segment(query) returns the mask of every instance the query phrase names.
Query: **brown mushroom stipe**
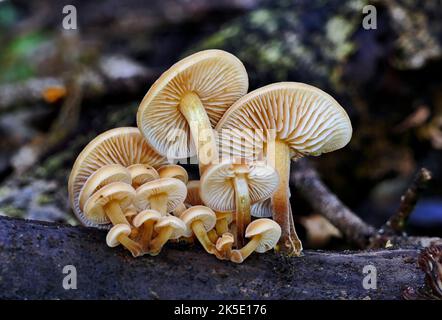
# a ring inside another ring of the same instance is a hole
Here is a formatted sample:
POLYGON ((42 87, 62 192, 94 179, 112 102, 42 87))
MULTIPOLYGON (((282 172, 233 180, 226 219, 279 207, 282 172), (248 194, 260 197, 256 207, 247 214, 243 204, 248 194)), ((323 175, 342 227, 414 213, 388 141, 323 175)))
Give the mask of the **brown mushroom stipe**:
POLYGON ((214 133, 212 129, 228 108, 243 95, 247 93, 248 87, 248 77, 245 69, 241 61, 231 54, 221 50, 206 50, 194 54, 183 59, 164 72, 160 77, 151 87, 140 104, 137 114, 137 125, 149 143, 161 154, 170 158, 183 158, 190 157, 196 154, 199 160, 200 172, 204 172, 204 167, 218 158, 214 133))
POLYGON ((277 173, 273 168, 262 163, 236 163, 228 161, 224 161, 219 164, 212 165, 206 169, 201 178, 201 189, 205 192, 200 192, 200 196, 205 204, 217 212, 225 212, 236 211, 236 217, 237 237, 235 240, 237 247, 242 247, 245 243, 244 239, 245 229, 251 221, 250 208, 251 204, 266 199, 271 196, 276 189, 279 181, 277 173))
POLYGON ((200 196, 200 181, 198 180, 192 180, 187 183, 186 188, 187 186, 187 194, 185 202, 186 203, 190 204, 191 206, 202 205, 203 205, 203 203, 200 196))
POLYGON ((189 231, 185 236, 190 236, 190 230, 194 232, 195 235, 206 251, 211 254, 215 254, 216 250, 214 243, 209 239, 207 232, 211 230, 215 227, 216 221, 216 216, 214 212, 209 208, 204 206, 193 206, 185 211, 181 216, 181 220, 185 223, 189 231))
POLYGON ((91 175, 86 181, 81 190, 79 194, 79 206, 81 210, 83 210, 85 203, 91 195, 102 187, 113 182, 123 182, 131 185, 131 179, 130 172, 126 168, 121 165, 117 164, 111 164, 100 168, 91 175))
POLYGON ((106 238, 106 242, 109 247, 115 247, 121 244, 132 253, 133 257, 139 257, 142 253, 141 248, 139 244, 129 238, 131 231, 131 227, 125 224, 115 224, 108 232, 106 238))
POLYGON ((180 180, 172 178, 162 178, 146 183, 136 189, 136 195, 134 201, 134 205, 140 210, 144 210, 150 208, 159 212, 164 216, 168 213, 174 211, 185 199, 187 192, 186 185, 180 180))
POLYGON ((155 210, 148 209, 140 212, 133 220, 133 224, 135 228, 141 229, 139 232, 139 243, 141 244, 143 252, 146 253, 150 250, 149 249, 153 233, 155 223, 160 220, 162 216, 159 212, 155 210))
POLYGON ((164 216, 155 224, 155 230, 159 234, 152 240, 149 252, 152 255, 158 255, 165 243, 170 239, 177 239, 188 233, 186 224, 180 219, 176 217, 172 216, 164 216))
POLYGON ((242 263, 250 254, 254 252, 263 253, 275 247, 281 235, 281 228, 274 220, 264 218, 262 219, 255 220, 249 224, 246 230, 246 238, 252 238, 244 247, 239 250, 232 250, 230 258, 231 261, 237 263, 242 263))
POLYGON ((218 235, 222 235, 225 233, 229 232, 229 224, 232 222, 234 213, 230 212, 215 212, 217 219, 216 225, 215 228, 218 235))
POLYGON ((222 153, 254 160, 265 158, 273 164, 279 175, 280 180, 278 188, 272 197, 273 218, 282 227, 282 234, 279 244, 279 250, 288 254, 301 255, 302 245, 297 235, 293 224, 290 220, 289 188, 290 158, 296 159, 306 155, 318 155, 344 147, 350 140, 352 133, 351 123, 345 111, 332 97, 321 90, 312 86, 300 83, 288 82, 282 82, 269 85, 251 92, 236 102, 224 115, 217 125, 222 153))
POLYGON ((119 164, 125 167, 138 163, 143 164, 148 164, 154 167, 158 167, 166 163, 166 159, 151 148, 144 139, 137 127, 124 127, 110 130, 99 135, 88 144, 79 155, 74 164, 69 178, 68 187, 70 202, 72 208, 75 214, 83 225, 101 228, 109 228, 110 224, 104 225, 100 225, 86 218, 79 206, 79 195, 81 190, 89 177, 100 168, 112 164, 119 164))
POLYGON ((159 179, 160 177, 157 171, 152 166, 144 164, 136 164, 129 166, 127 169, 129 170, 131 177, 131 182, 132 186, 136 189, 141 185, 148 182, 159 179))

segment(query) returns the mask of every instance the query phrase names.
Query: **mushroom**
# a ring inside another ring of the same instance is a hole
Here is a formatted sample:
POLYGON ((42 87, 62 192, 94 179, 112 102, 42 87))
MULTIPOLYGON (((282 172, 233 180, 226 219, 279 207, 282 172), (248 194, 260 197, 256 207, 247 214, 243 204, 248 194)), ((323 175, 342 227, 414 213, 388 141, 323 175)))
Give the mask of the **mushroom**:
POLYGON ((119 164, 111 164, 102 167, 90 175, 84 184, 80 191, 79 196, 79 206, 82 211, 85 203, 92 194, 102 187, 113 182, 124 182, 131 185, 131 177, 130 172, 126 168, 119 164))
POLYGON ((126 224, 116 224, 111 228, 107 234, 106 238, 106 242, 109 247, 115 247, 121 244, 126 248, 130 250, 133 256, 136 257, 141 254, 141 249, 139 245, 134 241, 129 238, 129 234, 131 233, 131 227, 126 224))
POLYGON ((230 258, 231 261, 237 263, 241 263, 253 252, 263 253, 275 247, 281 235, 281 228, 275 221, 265 218, 255 220, 249 224, 246 230, 246 237, 251 239, 244 247, 239 250, 232 250, 230 258))
POLYGON ((234 245, 234 235, 230 233, 226 232, 227 233, 223 233, 221 237, 219 238, 218 239, 215 246, 218 253, 217 257, 219 257, 222 259, 230 259, 233 243, 234 245))
MULTIPOLYGON (((185 184, 187 184, 188 180, 188 175, 186 170, 181 166, 172 164, 173 165, 167 165, 163 166, 158 169, 158 173, 161 178, 174 178, 180 180, 185 184)), ((174 211, 174 215, 179 217, 187 208, 184 203, 180 203, 174 211)))
POLYGON ((114 164, 119 164, 127 168, 134 164, 148 164, 154 167, 159 167, 167 162, 165 158, 154 151, 147 143, 137 128, 126 127, 109 130, 101 134, 91 141, 83 150, 76 159, 69 178, 68 187, 70 202, 74 212, 83 225, 101 228, 110 228, 109 221, 103 221, 101 225, 88 219, 80 207, 79 195, 89 177, 102 167, 114 164))
POLYGON ((211 230, 215 227, 216 221, 216 216, 214 212, 209 208, 204 206, 198 205, 199 206, 194 206, 188 209, 182 214, 180 218, 186 225, 188 229, 188 233, 184 236, 189 236, 192 230, 199 241, 207 252, 211 254, 215 253, 216 249, 214 243, 208 238, 207 232, 211 230))
POLYGON ((217 125, 219 134, 221 153, 254 160, 264 158, 274 166, 279 175, 280 181, 277 191, 272 195, 273 218, 282 227, 282 234, 279 244, 279 249, 289 254, 301 255, 302 245, 296 234, 293 222, 290 221, 289 186, 290 159, 297 159, 306 155, 318 155, 344 147, 351 140, 352 128, 350 120, 346 112, 331 96, 319 89, 306 84, 290 82, 282 82, 269 85, 251 92, 237 101, 224 115, 217 125))
POLYGON ((200 172, 204 171, 205 166, 218 159, 218 155, 213 128, 228 108, 248 91, 248 77, 245 69, 241 61, 231 54, 221 50, 205 50, 189 56, 178 62, 165 72, 159 78, 151 87, 140 104, 137 114, 137 125, 147 140, 159 153, 168 157, 177 159, 190 157, 196 154, 199 160, 200 172))
POLYGON ((149 209, 147 209, 142 211, 136 215, 132 222, 135 228, 141 229, 139 241, 141 244, 143 252, 148 252, 154 228, 155 223, 159 221, 162 216, 158 211, 149 209))
POLYGON ((148 182, 159 179, 160 177, 157 171, 152 166, 145 164, 136 164, 129 166, 127 169, 129 170, 131 177, 131 182, 132 186, 136 189, 141 185, 148 182))
MULTIPOLYGON (((130 250, 133 256, 138 256, 141 252, 141 247, 127 236, 131 233, 130 225, 124 214, 124 210, 130 206, 135 195, 135 191, 131 185, 121 182, 113 182, 103 187, 94 193, 86 202, 84 206, 84 213, 88 220, 94 223, 99 224, 105 223, 110 220, 114 226, 119 225, 126 225, 129 229, 129 233, 118 233, 118 241, 129 250, 130 250)), ((120 227, 115 230, 119 230, 123 227, 120 227)))
POLYGON ((187 233, 187 227, 185 223, 180 219, 174 216, 164 216, 155 224, 155 230, 158 234, 152 241, 150 247, 150 255, 157 255, 161 250, 164 244, 170 239, 177 239, 183 236, 187 233))
POLYGON ((245 229, 251 221, 250 208, 251 204, 265 199, 271 196, 276 189, 279 181, 277 173, 273 168, 262 163, 238 163, 225 160, 218 164, 210 165, 201 177, 201 190, 200 195, 204 203, 209 207, 218 212, 236 212, 236 225, 237 231, 236 246, 240 247, 244 246, 244 237, 245 229))
MULTIPOLYGON (((185 202, 193 206, 198 205, 202 205, 203 203, 200 196, 200 180, 192 180, 187 183, 187 191, 188 189, 187 196, 185 202)), ((233 212, 215 212, 217 219, 216 225, 215 227, 217 235, 221 235, 224 233, 229 231, 229 225, 233 220, 233 212)))
POLYGON ((139 210, 143 210, 150 208, 159 212, 164 216, 168 213, 174 211, 185 199, 187 191, 186 186, 182 181, 172 178, 160 178, 160 179, 149 182, 142 185, 137 188, 134 200, 134 204, 139 210))

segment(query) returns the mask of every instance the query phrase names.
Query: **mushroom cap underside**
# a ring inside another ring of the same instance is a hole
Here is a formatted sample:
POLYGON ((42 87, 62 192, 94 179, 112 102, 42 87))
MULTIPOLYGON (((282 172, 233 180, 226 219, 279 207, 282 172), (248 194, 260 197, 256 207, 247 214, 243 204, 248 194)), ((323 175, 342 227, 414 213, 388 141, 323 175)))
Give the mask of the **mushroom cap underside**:
POLYGON ((224 115, 218 123, 217 127, 220 149, 220 154, 235 157, 242 157, 254 160, 262 160, 271 149, 273 140, 284 141, 289 147, 293 158, 298 158, 307 155, 318 155, 342 148, 350 141, 352 134, 352 128, 350 120, 346 112, 332 96, 317 88, 306 84, 293 82, 281 82, 262 87, 249 93, 237 101, 224 115))
POLYGON ((225 112, 234 102, 247 93, 248 87, 248 78, 247 73, 241 61, 230 53, 220 50, 205 50, 189 56, 176 63, 165 72, 161 76, 151 87, 140 104, 137 114, 137 125, 151 145, 161 154, 166 155, 170 158, 183 158, 192 156, 196 154, 196 150, 190 137, 190 130, 186 119, 179 109, 182 97, 187 93, 194 93, 199 97, 214 128, 225 112))
POLYGON ((201 177, 201 189, 200 196, 204 203, 215 211, 228 212, 234 211, 236 205, 235 196, 234 179, 237 179, 241 174, 246 181, 248 188, 250 200, 252 204, 270 197, 275 191, 279 182, 278 174, 273 168, 262 163, 237 164, 230 162, 224 162, 210 166, 201 177))
POLYGON ((167 159, 159 154, 147 144, 137 127, 123 127, 109 130, 99 135, 90 142, 82 151, 77 158, 74 164, 69 177, 68 188, 70 203, 73 210, 78 219, 85 225, 96 227, 107 228, 110 226, 98 225, 88 220, 79 206, 79 195, 81 190, 89 177, 100 168, 110 164, 119 164, 125 167, 138 163, 151 165, 155 168, 167 163, 167 159))

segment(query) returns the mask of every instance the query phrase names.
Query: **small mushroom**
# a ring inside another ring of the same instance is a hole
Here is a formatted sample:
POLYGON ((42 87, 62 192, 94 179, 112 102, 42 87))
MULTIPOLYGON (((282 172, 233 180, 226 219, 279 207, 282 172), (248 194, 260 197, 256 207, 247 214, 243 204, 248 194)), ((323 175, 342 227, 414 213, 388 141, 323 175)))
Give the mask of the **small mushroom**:
POLYGON ((216 248, 218 253, 217 257, 219 257, 222 259, 230 259, 233 243, 234 245, 234 238, 233 234, 226 232, 227 233, 223 233, 221 237, 217 240, 216 244, 216 248))
POLYGON ((222 155, 226 154, 251 160, 259 160, 264 158, 274 166, 279 175, 280 180, 277 191, 272 195, 273 219, 282 227, 282 235, 280 241, 279 249, 290 255, 301 255, 302 245, 296 233, 293 223, 290 219, 289 187, 290 159, 298 159, 307 155, 312 155, 316 156, 342 148, 351 140, 352 128, 348 115, 335 99, 321 90, 312 86, 300 83, 290 82, 282 82, 265 86, 249 93, 235 102, 218 123, 216 128, 219 132, 220 150, 222 155))
POLYGON ((200 206, 194 206, 188 209, 182 214, 180 218, 186 225, 188 229, 188 233, 184 236, 189 236, 192 230, 195 235, 206 251, 211 254, 215 253, 216 249, 214 244, 209 238, 207 233, 215 227, 216 221, 216 216, 214 212, 209 208, 204 206, 198 205, 200 206))
POLYGON ((149 182, 142 185, 137 188, 134 204, 139 210, 143 210, 150 208, 159 212, 164 216, 168 213, 174 211, 185 199, 187 192, 186 185, 180 180, 172 178, 160 178, 160 179, 149 182))
POLYGON ((255 220, 249 224, 246 230, 246 237, 251 239, 244 247, 239 250, 232 250, 230 258, 231 261, 237 263, 242 263, 250 254, 254 252, 263 253, 275 247, 281 235, 281 228, 275 221, 265 218, 255 220))
POLYGON ((189 56, 178 62, 165 72, 161 76, 151 87, 140 104, 137 114, 137 125, 149 143, 156 150, 161 154, 170 158, 180 159, 197 155, 199 160, 200 172, 204 171, 205 166, 218 159, 218 155, 214 133, 212 128, 233 103, 248 91, 248 77, 245 69, 240 60, 231 54, 221 50, 205 50, 189 56))
POLYGON ((135 228, 140 229, 139 234, 139 242, 142 246, 143 252, 148 252, 154 229, 155 223, 159 221, 162 216, 157 210, 146 209, 137 214, 137 215, 133 220, 133 224, 135 228))
POLYGON ((172 216, 164 216, 155 224, 155 230, 158 234, 152 241, 150 247, 150 255, 157 255, 161 250, 165 243, 170 239, 177 239, 183 236, 188 233, 186 224, 180 219, 176 217, 172 216))
POLYGON ((236 221, 237 233, 236 244, 238 248, 244 246, 244 235, 246 227, 251 221, 250 206, 254 203, 265 199, 271 196, 276 189, 279 181, 277 173, 273 168, 262 163, 237 163, 229 161, 225 161, 208 167, 201 178, 201 186, 200 195, 204 203, 209 207, 218 212, 236 212, 236 221))
POLYGON ((85 203, 91 195, 102 187, 113 182, 124 182, 131 185, 131 177, 129 172, 126 168, 119 164, 111 164, 102 167, 90 175, 84 184, 80 191, 79 196, 79 206, 82 211, 85 203))
POLYGON ((94 221, 88 219, 81 208, 79 199, 80 193, 90 176, 94 174, 99 169, 108 165, 119 164, 126 168, 134 164, 146 164, 157 167, 167 163, 167 159, 160 155, 149 146, 141 134, 138 128, 126 127, 109 130, 99 135, 88 144, 77 157, 69 177, 68 187, 70 203, 75 214, 83 225, 101 228, 110 228, 109 223, 98 224, 94 221))
MULTIPOLYGON (((185 184, 187 184, 188 180, 188 175, 186 170, 181 166, 171 164, 173 165, 167 165, 163 166, 158 169, 159 176, 162 178, 174 178, 180 180, 185 184)), ((179 217, 182 213, 183 212, 187 209, 184 203, 182 203, 178 205, 178 207, 173 211, 174 215, 179 217)))
POLYGON ((136 164, 129 166, 127 169, 129 170, 131 177, 131 182, 132 186, 136 189, 141 185, 148 182, 159 179, 160 177, 157 171, 152 166, 145 164, 136 164))
MULTIPOLYGON (((186 199, 185 203, 189 204, 192 206, 203 205, 200 195, 200 180, 192 180, 187 183, 187 190, 188 190, 186 199)), ((218 212, 214 211, 217 217, 216 228, 217 235, 221 235, 225 232, 229 232, 229 225, 233 220, 233 212, 218 212)))
MULTIPOLYGON (((93 222, 96 224, 102 224, 111 221, 114 226, 124 224, 130 228, 130 224, 126 218, 123 212, 130 206, 135 195, 135 191, 131 185, 123 182, 114 182, 103 187, 94 193, 86 202, 84 208, 84 213, 88 220, 93 222)), ((142 251, 140 246, 126 235, 123 234, 119 236, 120 240, 127 237, 124 241, 120 241, 125 247, 127 243, 131 244, 127 248, 135 257, 142 251)))
POLYGON ((131 227, 126 224, 115 224, 108 232, 106 238, 106 242, 109 247, 115 247, 121 244, 132 253, 133 256, 136 257, 142 254, 141 248, 138 243, 130 239, 129 236, 131 232, 131 227))

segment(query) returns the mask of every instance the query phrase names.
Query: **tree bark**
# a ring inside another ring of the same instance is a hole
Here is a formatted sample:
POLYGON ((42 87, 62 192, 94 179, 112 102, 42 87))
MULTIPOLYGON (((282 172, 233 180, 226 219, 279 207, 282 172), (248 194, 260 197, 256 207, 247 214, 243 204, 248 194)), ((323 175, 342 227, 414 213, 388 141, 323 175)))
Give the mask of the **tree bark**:
POLYGON ((136 259, 120 247, 111 249, 105 245, 105 232, 95 229, 0 217, 0 299, 7 299, 401 299, 404 286, 420 286, 423 282, 424 274, 417 269, 418 246, 409 242, 400 249, 359 252, 327 252, 306 250, 304 256, 297 258, 284 258, 273 253, 255 254, 240 265, 218 260, 198 247, 189 248, 178 245, 167 245, 158 257, 145 256, 136 259), (377 289, 367 290, 363 288, 363 267, 370 264, 377 268, 377 289), (64 290, 63 279, 73 273, 62 274, 65 265, 73 265, 77 272, 77 289, 64 290))

